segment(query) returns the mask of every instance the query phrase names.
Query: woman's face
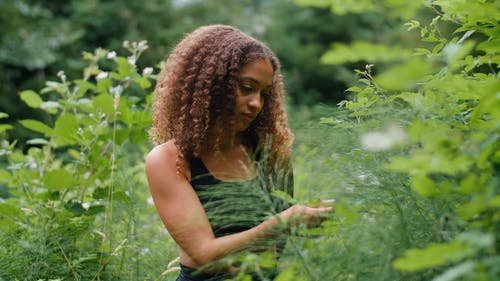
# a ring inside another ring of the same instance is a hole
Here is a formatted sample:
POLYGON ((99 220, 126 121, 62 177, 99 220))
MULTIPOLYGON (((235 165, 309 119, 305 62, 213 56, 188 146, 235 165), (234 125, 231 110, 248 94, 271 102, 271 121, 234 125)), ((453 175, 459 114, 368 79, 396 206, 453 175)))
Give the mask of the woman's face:
POLYGON ((235 109, 235 128, 238 133, 246 130, 262 109, 264 104, 264 96, 269 95, 272 87, 273 75, 273 67, 269 60, 265 59, 258 59, 244 65, 241 69, 238 79, 238 83, 235 95, 236 104, 235 109))

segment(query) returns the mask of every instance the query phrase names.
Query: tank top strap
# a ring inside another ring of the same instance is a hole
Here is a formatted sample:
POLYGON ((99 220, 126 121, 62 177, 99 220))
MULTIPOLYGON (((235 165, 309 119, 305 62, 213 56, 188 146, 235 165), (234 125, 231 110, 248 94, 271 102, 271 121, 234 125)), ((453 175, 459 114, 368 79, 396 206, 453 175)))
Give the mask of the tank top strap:
POLYGON ((196 190, 198 185, 211 185, 219 183, 220 181, 213 176, 200 158, 196 157, 192 157, 189 163, 190 165, 191 179, 190 182, 196 190))

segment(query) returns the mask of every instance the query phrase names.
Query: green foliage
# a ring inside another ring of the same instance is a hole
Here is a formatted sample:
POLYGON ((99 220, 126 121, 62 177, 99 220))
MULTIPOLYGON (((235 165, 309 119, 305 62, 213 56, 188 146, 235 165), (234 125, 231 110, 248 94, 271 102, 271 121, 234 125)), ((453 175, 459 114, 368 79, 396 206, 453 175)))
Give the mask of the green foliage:
MULTIPOLYGON (((86 65, 86 61, 79 56, 82 51, 91 51, 98 47, 114 50, 119 50, 124 40, 148 40, 153 48, 143 56, 140 62, 141 67, 154 65, 164 58, 171 45, 181 37, 190 27, 182 25, 173 26, 182 16, 175 13, 171 1, 161 0, 151 0, 143 3, 120 0, 106 1, 81 0, 57 1, 15 0, 17 1, 1 1, 0 8, 3 12, 0 16, 0 67, 2 71, 0 78, 0 95, 2 99, 0 110, 8 113, 10 122, 21 119, 41 119, 45 116, 39 111, 32 111, 29 104, 23 103, 17 93, 25 89, 38 89, 44 86, 46 80, 58 80, 57 73, 62 68, 69 77, 77 77, 86 65)), ((12 139, 18 139, 23 142, 33 136, 30 131, 17 125, 9 133, 12 139)), ((56 105, 48 103, 42 106, 56 105)))
MULTIPOLYGON (((318 59, 327 51, 332 41, 347 42, 354 40, 372 40, 378 33, 390 37, 393 33, 383 17, 362 14, 339 16, 318 8, 305 8, 294 5, 293 0, 264 1, 260 0, 222 1, 175 1, 157 0, 139 1, 115 0, 99 1, 93 0, 47 1, 18 0, 0 2, 0 10, 5 11, 0 17, 0 67, 2 71, 0 78, 0 110, 9 114, 9 122, 21 119, 41 119, 44 115, 22 102, 18 93, 25 89, 38 89, 44 86, 46 80, 58 80, 57 73, 62 68, 69 77, 77 77, 86 63, 79 55, 82 51, 91 51, 98 47, 114 50, 119 49, 125 40, 147 40, 152 48, 138 61, 141 66, 154 65, 164 59, 175 43, 179 41, 185 33, 200 25, 218 23, 234 25, 268 43, 281 59, 290 101, 296 104, 312 104, 318 101, 337 102, 342 99, 345 85, 355 81, 355 77, 350 70, 355 66, 321 64, 318 59)), ((8 135, 13 139, 18 139, 23 143, 32 136, 30 131, 15 125, 8 135)))
POLYGON ((398 46, 390 47, 380 44, 374 44, 369 42, 355 41, 349 45, 342 43, 334 43, 331 49, 321 57, 321 62, 328 64, 340 64, 348 62, 367 61, 374 63, 375 62, 383 62, 388 61, 390 62, 399 59, 403 59, 410 56, 411 52, 403 49, 398 46))
POLYGON ((296 3, 300 5, 330 8, 332 13, 342 15, 349 13, 356 14, 360 13, 375 12, 385 15, 389 17, 408 19, 414 16, 417 11, 422 8, 423 1, 421 0, 416 1, 394 0, 382 0, 378 1, 372 0, 350 1, 333 0, 295 0, 296 3))
MULTIPOLYGON (((500 107, 498 1, 409 1, 392 0, 370 1, 310 1, 295 2, 329 8, 344 16, 324 14, 320 9, 272 9, 275 21, 259 33, 266 17, 241 17, 245 9, 263 12, 287 2, 248 1, 241 7, 230 1, 221 2, 226 10, 222 22, 242 26, 259 37, 277 39, 269 44, 282 58, 284 70, 297 65, 313 74, 308 78, 301 78, 294 69, 288 72, 288 86, 312 98, 323 90, 319 86, 308 91, 308 86, 336 75, 348 82, 346 69, 357 63, 366 67, 356 71, 359 82, 346 90, 351 98, 340 103, 337 109, 319 106, 294 109, 291 122, 297 139, 294 157, 296 203, 315 204, 321 199, 335 199, 335 213, 324 217, 321 227, 306 229, 301 224, 290 230, 291 237, 277 265, 281 272, 274 280, 498 280, 500 199, 498 187, 500 107), (395 44, 393 35, 382 26, 393 24, 406 20, 404 35, 420 37, 422 42, 395 44), (311 58, 318 59, 323 54, 323 63, 343 64, 321 68, 311 58), (325 48, 336 39, 353 44, 335 43, 329 52, 325 48), (429 21, 420 13, 436 13, 429 21)), ((44 89, 21 91, 18 96, 31 111, 40 113, 44 117, 26 116, 18 124, 34 133, 24 144, 6 140, 15 123, 6 120, 10 113, 0 113, 1 158, 0 179, 0 257, 0 279, 41 280, 173 280, 177 270, 175 246, 151 206, 147 204, 148 194, 142 166, 150 117, 150 91, 155 75, 135 63, 146 46, 144 42, 128 43, 123 46, 131 51, 128 58, 103 49, 84 53, 85 67, 79 79, 66 79, 74 74, 60 72, 58 81, 47 81, 44 89)), ((118 35, 111 40, 102 32, 112 18, 148 27, 146 32, 164 39, 176 37, 181 27, 157 33, 154 16, 131 18, 129 1, 122 1, 123 9, 115 11, 111 2, 102 3, 100 14, 120 14, 116 17, 85 18, 93 9, 91 1, 76 1, 75 8, 85 25, 101 31, 84 35, 95 38, 122 42, 118 35)), ((175 9, 184 11, 177 19, 187 31, 197 24, 212 22, 216 2, 192 1, 175 9)), ((236 280, 249 280, 249 273, 274 267, 275 261, 264 253, 238 256, 242 271, 236 280)), ((160 4, 155 0, 134 7, 147 14, 160 4)), ((156 15, 169 25, 170 10, 161 8, 156 15)), ((33 3, 24 15, 44 15, 33 3)), ((164 56, 167 46, 155 47, 164 56)), ((0 5, 12 9, 14 4, 4 2, 0 5)), ((141 32, 131 31, 130 37, 139 37, 141 32)), ((57 55, 63 44, 50 51, 57 55)), ((275 192, 276 197, 287 198, 283 193, 275 192)), ((2 36, 16 36, 12 32, 2 36)))
POLYGON ((8 280, 46 280, 50 279, 73 280, 122 280, 124 275, 130 280, 157 279, 161 274, 161 268, 151 262, 149 266, 138 265, 137 259, 157 259, 160 265, 162 256, 170 254, 167 249, 153 255, 152 250, 160 237, 156 233, 161 223, 150 223, 157 220, 154 209, 147 204, 147 193, 143 170, 143 155, 147 148, 147 131, 150 125, 151 80, 156 78, 152 68, 139 69, 135 62, 147 47, 146 42, 129 42, 124 45, 130 52, 130 56, 124 57, 100 48, 93 53, 84 53, 84 58, 89 62, 81 79, 69 80, 64 72, 59 72, 60 81, 47 81, 45 88, 38 92, 30 90, 22 91, 19 96, 30 108, 44 112, 46 122, 33 119, 19 120, 20 125, 36 133, 36 137, 27 141, 25 151, 18 150, 16 142, 10 143, 2 137, 0 153, 3 165, 0 170, 0 184, 7 187, 8 195, 0 201, 0 255, 5 258, 0 259, 0 278, 8 280), (136 217, 136 212, 143 213, 142 217, 136 217))
MULTIPOLYGON (((460 227, 460 222, 455 220, 447 223, 442 223, 446 215, 451 209, 451 202, 445 199, 430 200, 416 194, 409 188, 407 178, 396 174, 388 174, 383 166, 393 154, 385 151, 373 153, 366 152, 359 143, 358 134, 363 134, 375 126, 379 126, 378 122, 368 122, 365 127, 352 122, 347 115, 348 111, 333 109, 335 113, 330 124, 305 123, 294 119, 297 144, 295 149, 294 168, 296 183, 296 200, 305 203, 319 199, 335 199, 335 213, 327 217, 320 228, 308 230, 301 228, 296 230, 297 236, 291 237, 285 253, 280 261, 283 270, 294 271, 294 277, 288 280, 304 279, 310 280, 429 280, 431 275, 429 271, 404 274, 391 267, 391 262, 408 248, 421 247, 427 243, 446 239, 460 227), (337 126, 334 130, 325 126, 337 126)), ((328 108, 314 108, 314 115, 325 115, 333 111, 328 108)), ((394 116, 388 115, 383 122, 394 116)), ((393 152, 401 152, 402 147, 393 152)))
MULTIPOLYGON (((418 31, 426 47, 415 48, 413 55, 387 56, 377 59, 356 52, 361 50, 358 42, 350 47, 337 45, 325 55, 325 63, 341 63, 355 59, 365 60, 369 63, 364 70, 357 70, 360 84, 347 89, 353 94, 352 99, 341 102, 340 106, 349 110, 345 116, 322 118, 322 123, 334 125, 339 130, 346 127, 363 131, 371 131, 389 121, 405 129, 408 141, 396 149, 390 140, 396 138, 399 134, 379 133, 362 133, 361 143, 367 154, 381 160, 380 153, 389 154, 386 160, 381 162, 386 177, 398 177, 408 190, 398 192, 419 194, 402 199, 409 203, 416 200, 411 197, 422 196, 432 205, 442 200, 450 209, 433 214, 424 203, 422 211, 432 216, 441 213, 446 224, 454 225, 445 237, 418 238, 412 243, 402 244, 404 253, 398 253, 388 261, 397 269, 405 273, 405 279, 427 273, 436 280, 498 280, 500 273, 496 264, 499 260, 499 225, 500 211, 498 204, 500 178, 498 174, 499 161, 500 99, 499 59, 500 51, 498 25, 500 7, 498 1, 428 1, 424 5, 438 14, 427 25, 414 18, 405 24, 406 29, 418 31), (376 66, 370 63, 387 62, 392 59, 394 63, 377 75, 373 73, 376 66), (442 26, 454 27, 448 32, 442 32, 442 26)), ((363 45, 364 51, 388 49, 376 43, 363 45)), ((354 1, 340 1, 334 11, 349 7, 354 1)), ((333 1, 300 1, 328 6, 333 1)), ((376 1, 367 1, 364 9, 374 9, 376 1)), ((416 223, 422 223, 425 217, 416 217, 419 222, 407 222, 407 226, 416 223)), ((386 5, 397 13, 399 5, 386 5)), ((413 213, 403 207, 400 211, 413 213)), ((394 50, 400 46, 390 46, 394 50)), ((375 267, 376 272, 383 267, 375 267)), ((381 1, 387 4, 394 1, 381 1)), ((410 234, 408 229, 402 233, 410 234)))

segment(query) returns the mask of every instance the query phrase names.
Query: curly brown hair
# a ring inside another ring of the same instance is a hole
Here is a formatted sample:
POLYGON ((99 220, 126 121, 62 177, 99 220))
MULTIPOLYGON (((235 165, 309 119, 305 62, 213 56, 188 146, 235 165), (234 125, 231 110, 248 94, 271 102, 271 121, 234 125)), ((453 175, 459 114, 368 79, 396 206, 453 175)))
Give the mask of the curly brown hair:
POLYGON ((215 140, 216 147, 208 147, 211 142, 207 139, 211 130, 216 130, 214 135, 221 136, 224 130, 223 121, 226 120, 230 125, 234 124, 235 95, 239 71, 245 64, 260 59, 266 59, 271 62, 274 72, 271 92, 265 98, 261 112, 244 133, 255 138, 258 145, 265 148, 267 141, 271 140, 271 150, 279 153, 288 152, 293 140, 293 136, 287 124, 287 119, 284 107, 284 90, 279 60, 265 44, 231 26, 221 25, 201 26, 189 34, 175 47, 168 59, 155 87, 153 110, 153 126, 150 132, 154 144, 161 144, 173 138, 182 158, 198 157, 205 151, 216 149, 220 140, 215 140))

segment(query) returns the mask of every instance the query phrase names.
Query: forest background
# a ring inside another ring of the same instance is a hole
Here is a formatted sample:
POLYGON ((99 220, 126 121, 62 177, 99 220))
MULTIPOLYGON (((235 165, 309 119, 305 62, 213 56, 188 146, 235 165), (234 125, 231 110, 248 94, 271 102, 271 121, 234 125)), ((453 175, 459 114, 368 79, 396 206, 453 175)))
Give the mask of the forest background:
MULTIPOLYGON (((294 159, 296 197, 289 200, 309 204, 321 199, 336 199, 336 211, 319 227, 310 231, 297 226, 278 265, 282 272, 275 280, 500 280, 499 231, 500 220, 499 133, 500 84, 498 77, 500 0, 423 1, 375 0, 351 1, 300 0, 184 1, 153 0, 11 1, 0 1, 0 120, 0 280, 174 280, 178 268, 175 246, 156 214, 150 198, 143 170, 144 156, 151 147, 146 134, 151 122, 150 109, 152 88, 162 62, 182 36, 201 24, 218 23, 231 24, 268 43, 281 60, 288 96, 287 101, 290 123, 296 136, 294 159)), ((243 269, 237 280, 247 280, 247 273, 274 265, 267 255, 238 255, 243 269)))

